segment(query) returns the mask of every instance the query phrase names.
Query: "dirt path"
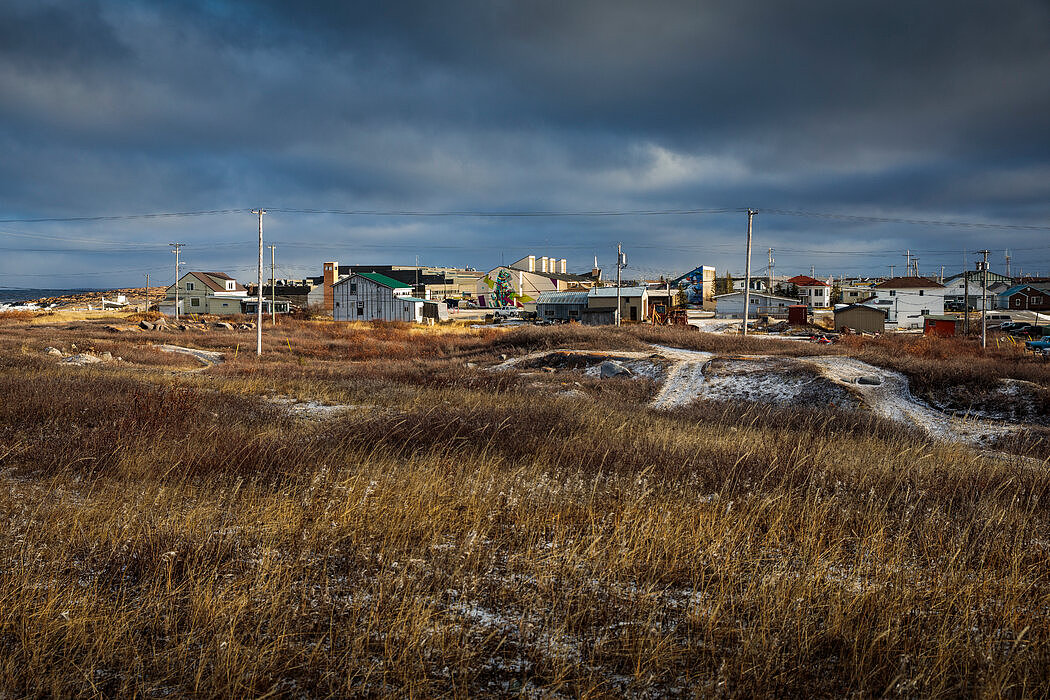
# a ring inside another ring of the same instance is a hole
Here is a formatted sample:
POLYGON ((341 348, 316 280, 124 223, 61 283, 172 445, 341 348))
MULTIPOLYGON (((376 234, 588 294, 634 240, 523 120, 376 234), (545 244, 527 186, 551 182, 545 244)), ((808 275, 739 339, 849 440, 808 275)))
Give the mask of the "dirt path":
POLYGON ((651 408, 659 410, 669 410, 686 405, 699 397, 703 392, 704 377, 703 368, 714 355, 713 353, 694 351, 687 351, 655 345, 660 354, 675 360, 669 371, 662 387, 650 403, 651 408))
POLYGON ((906 377, 897 372, 877 367, 852 358, 840 356, 817 356, 798 359, 815 367, 826 377, 836 383, 849 388, 862 396, 866 405, 880 416, 900 422, 915 425, 927 431, 930 435, 944 440, 968 442, 980 445, 988 440, 1018 431, 1019 427, 987 420, 957 418, 931 408, 911 395, 906 377), (862 377, 878 380, 877 384, 856 383, 862 377))
POLYGON ((194 357, 201 362, 203 366, 194 371, 200 371, 212 366, 223 363, 224 359, 223 353, 203 350, 172 345, 157 345, 156 348, 166 352, 186 354, 194 357))

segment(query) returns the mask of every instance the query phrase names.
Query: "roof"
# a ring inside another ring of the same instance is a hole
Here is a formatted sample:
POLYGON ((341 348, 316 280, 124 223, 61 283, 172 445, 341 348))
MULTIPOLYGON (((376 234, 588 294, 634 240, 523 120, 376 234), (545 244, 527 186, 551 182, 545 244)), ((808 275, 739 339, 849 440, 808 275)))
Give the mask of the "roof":
MULTIPOLYGON (((632 286, 630 287, 600 287, 591 288, 588 292, 588 296, 599 297, 616 297, 618 288, 621 297, 631 297, 635 296, 639 297, 649 291, 647 287, 641 286, 632 286)), ((662 292, 665 290, 658 290, 662 292)))
POLYGON ((962 319, 956 316, 940 315, 926 315, 924 318, 927 320, 939 321, 948 322, 958 322, 962 320, 962 319))
POLYGON ((1009 288, 998 294, 998 296, 1004 296, 1008 297, 1026 289, 1032 289, 1043 294, 1050 293, 1050 286, 1039 284, 1020 284, 1009 288))
POLYGON ((569 291, 555 292, 550 291, 546 292, 541 292, 538 297, 536 303, 541 304, 586 304, 589 295, 589 291, 569 291))
POLYGON ((188 275, 192 275, 201 281, 213 291, 217 292, 240 291, 247 291, 246 288, 237 283, 234 279, 224 273, 214 272, 190 271, 185 274, 182 279, 188 275), (221 284, 215 281, 215 279, 220 279, 224 281, 235 281, 234 289, 230 290, 226 288, 225 283, 221 284))
POLYGON ((943 288, 944 285, 924 277, 895 277, 875 285, 875 289, 904 289, 935 288, 943 288))
POLYGON ((881 309, 865 304, 858 304, 851 304, 838 308, 834 309, 834 313, 836 314, 854 309, 862 309, 876 312, 885 316, 889 314, 887 309, 881 309))
POLYGON ((825 282, 807 275, 798 275, 787 280, 788 283, 798 286, 818 286, 825 287, 829 286, 825 282))
POLYGON ((362 277, 377 284, 393 289, 398 289, 411 288, 411 285, 399 281, 382 274, 373 272, 369 273, 362 273, 358 272, 347 279, 351 279, 355 276, 362 277))

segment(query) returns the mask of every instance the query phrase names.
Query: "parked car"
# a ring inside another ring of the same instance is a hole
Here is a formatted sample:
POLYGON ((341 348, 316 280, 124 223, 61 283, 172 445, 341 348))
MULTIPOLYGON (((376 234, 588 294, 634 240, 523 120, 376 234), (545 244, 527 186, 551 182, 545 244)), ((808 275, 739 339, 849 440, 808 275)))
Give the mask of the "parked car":
POLYGON ((1050 350, 1050 335, 1048 335, 1036 340, 1025 341, 1025 350, 1038 351, 1050 350))
POLYGON ((1029 325, 1008 332, 1012 336, 1021 338, 1038 339, 1050 334, 1050 326, 1046 326, 1029 325))

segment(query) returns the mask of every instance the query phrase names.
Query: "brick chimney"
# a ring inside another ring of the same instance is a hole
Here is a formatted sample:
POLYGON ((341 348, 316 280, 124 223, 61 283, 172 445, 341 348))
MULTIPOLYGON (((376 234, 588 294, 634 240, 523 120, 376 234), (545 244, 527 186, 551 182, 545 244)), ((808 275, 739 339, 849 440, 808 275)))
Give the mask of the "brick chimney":
POLYGON ((323 267, 324 275, 323 279, 324 305, 326 311, 334 314, 334 292, 333 287, 338 277, 338 262, 324 262, 323 267))

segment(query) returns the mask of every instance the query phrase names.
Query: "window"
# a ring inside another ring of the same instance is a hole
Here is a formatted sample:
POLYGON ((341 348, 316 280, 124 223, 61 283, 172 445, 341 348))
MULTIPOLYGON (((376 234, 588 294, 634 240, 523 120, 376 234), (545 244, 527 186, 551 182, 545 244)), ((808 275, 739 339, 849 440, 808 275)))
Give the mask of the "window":
POLYGON ((1030 303, 1034 304, 1038 304, 1043 302, 1041 296, 1032 296, 1030 299, 1030 303))
POLYGON ((918 293, 919 293, 920 296, 924 296, 924 290, 920 289, 918 293))
POLYGON ((364 314, 364 303, 362 302, 358 302, 357 307, 357 315, 359 316, 363 316, 364 314))
POLYGON ((350 283, 349 286, 349 292, 352 296, 357 294, 357 283, 350 283))
POLYGON ((335 301, 334 305, 336 308, 340 307, 340 303, 339 301, 335 301))
POLYGON ((925 316, 929 314, 930 313, 929 310, 925 309, 924 309, 919 313, 923 316, 925 316))
POLYGON ((896 291, 894 290, 890 290, 889 292, 889 296, 891 297, 895 297, 896 295, 896 291))
POLYGON ((231 280, 227 280, 229 281, 226 281, 226 290, 234 290, 235 288, 235 281, 231 280))
POLYGON ((193 282, 186 282, 185 285, 186 290, 191 291, 193 291, 195 287, 193 282))
POLYGON ((228 307, 228 303, 223 303, 222 306, 224 307, 228 307))
POLYGON ((199 307, 200 305, 200 298, 196 297, 192 297, 190 301, 190 305, 194 307, 199 307))

